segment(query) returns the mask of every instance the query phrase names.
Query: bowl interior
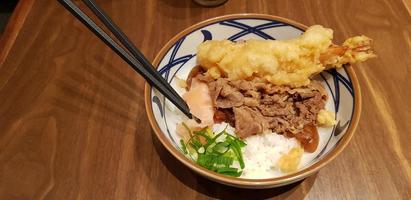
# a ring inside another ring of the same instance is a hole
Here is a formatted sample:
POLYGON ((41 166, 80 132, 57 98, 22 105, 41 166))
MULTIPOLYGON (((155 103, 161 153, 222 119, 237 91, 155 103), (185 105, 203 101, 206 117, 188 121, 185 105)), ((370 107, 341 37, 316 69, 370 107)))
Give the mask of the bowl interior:
MULTIPOLYGON (((158 91, 150 87, 146 87, 146 103, 150 121, 162 143, 180 160, 191 168, 203 175, 227 184, 244 186, 243 184, 271 185, 276 185, 293 182, 302 178, 317 170, 327 162, 320 163, 326 157, 334 157, 337 153, 330 155, 344 138, 346 140, 338 152, 345 146, 352 134, 356 100, 356 89, 353 83, 353 71, 344 67, 340 69, 326 71, 313 78, 322 82, 328 93, 329 97, 325 108, 336 113, 337 126, 325 128, 319 128, 320 141, 317 150, 313 153, 304 153, 299 172, 282 177, 269 179, 265 179, 263 183, 258 180, 238 180, 234 183, 229 181, 242 178, 226 178, 197 166, 186 159, 180 151, 180 138, 175 131, 177 123, 184 119, 184 115, 158 91)), ((304 33, 305 26, 285 19, 262 15, 233 15, 210 20, 190 27, 172 39, 161 51, 156 58, 154 63, 161 75, 180 93, 184 92, 176 84, 176 79, 185 79, 192 68, 196 66, 196 56, 197 46, 204 41, 213 39, 217 40, 226 39, 234 41, 253 39, 267 39, 280 40, 294 38, 304 33)))

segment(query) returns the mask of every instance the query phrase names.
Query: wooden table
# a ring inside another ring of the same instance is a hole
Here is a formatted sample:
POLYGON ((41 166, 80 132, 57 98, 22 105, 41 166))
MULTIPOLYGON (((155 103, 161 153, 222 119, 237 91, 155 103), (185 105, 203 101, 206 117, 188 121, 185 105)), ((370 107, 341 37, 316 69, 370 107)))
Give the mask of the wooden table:
POLYGON ((223 6, 212 8, 201 7, 188 0, 98 0, 99 4, 112 16, 149 59, 153 59, 162 46, 173 36, 188 26, 205 19, 231 13, 267 13, 292 19, 308 25, 321 24, 334 29, 337 42, 351 35, 364 34, 374 39, 378 58, 356 66, 363 96, 363 107, 360 122, 354 138, 342 154, 317 174, 299 183, 275 189, 257 191, 238 189, 214 183, 196 175, 171 156, 153 135, 145 112, 143 95, 144 80, 135 73, 55 1, 37 0, 21 0, 0 43, 0 199, 207 199, 211 198, 256 199, 264 198, 289 199, 411 199, 411 105, 410 79, 411 75, 411 0, 395 1, 382 0, 370 1, 343 0, 339 1, 315 0, 308 1, 274 0, 258 1, 230 0, 223 6))

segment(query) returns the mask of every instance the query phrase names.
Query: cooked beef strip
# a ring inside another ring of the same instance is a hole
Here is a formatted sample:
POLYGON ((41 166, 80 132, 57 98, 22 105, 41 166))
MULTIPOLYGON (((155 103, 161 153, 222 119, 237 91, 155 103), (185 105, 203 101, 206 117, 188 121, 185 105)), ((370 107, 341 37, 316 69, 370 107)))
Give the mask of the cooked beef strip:
POLYGON ((239 136, 243 138, 259 133, 271 131, 282 134, 287 133, 297 134, 303 131, 304 127, 310 124, 316 125, 316 117, 319 111, 324 108, 327 97, 325 89, 318 81, 313 81, 308 85, 303 87, 295 88, 287 86, 276 86, 271 84, 252 81, 241 80, 231 81, 225 78, 220 78, 216 80, 207 80, 214 105, 220 118, 229 119, 227 113, 234 113, 234 125, 239 136), (224 113, 218 111, 224 110, 224 113))
POLYGON ((243 138, 251 135, 255 135, 262 132, 267 129, 268 123, 264 118, 264 116, 257 110, 246 106, 243 106, 239 107, 234 107, 233 109, 235 117, 235 127, 237 131, 237 135, 241 138, 243 138))
POLYGON ((198 65, 199 66, 195 66, 190 72, 186 80, 186 82, 189 89, 191 87, 192 79, 195 77, 203 77, 203 75, 202 75, 205 71, 202 67, 198 65))

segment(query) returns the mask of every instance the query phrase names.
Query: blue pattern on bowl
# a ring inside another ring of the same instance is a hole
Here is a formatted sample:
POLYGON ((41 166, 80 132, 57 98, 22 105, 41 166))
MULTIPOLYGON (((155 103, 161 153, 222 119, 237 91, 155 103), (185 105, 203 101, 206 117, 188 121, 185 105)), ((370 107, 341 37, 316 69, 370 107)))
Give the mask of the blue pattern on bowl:
MULTIPOLYGON (((196 46, 204 41, 212 39, 228 39, 234 41, 251 38, 260 39, 286 39, 296 37, 304 32, 303 30, 286 23, 273 20, 256 18, 238 18, 234 19, 224 20, 208 24, 193 31, 181 37, 167 52, 160 60, 158 70, 167 81, 171 84, 176 74, 180 73, 182 69, 188 70, 195 66, 196 46)), ((354 111, 354 104, 355 96, 353 86, 345 68, 342 68, 337 70, 333 69, 321 73, 316 79, 321 80, 326 87, 330 97, 331 105, 326 109, 330 109, 336 112, 335 116, 338 123, 333 127, 328 129, 320 130, 320 143, 319 147, 306 163, 304 167, 311 165, 327 154, 332 149, 336 146, 344 134, 351 121, 354 111), (341 109, 340 104, 344 100, 344 108, 341 109)), ((170 119, 175 117, 166 110, 166 98, 154 89, 151 89, 151 94, 152 104, 157 106, 152 108, 156 120, 163 133, 167 133, 167 136, 177 149, 181 150, 177 142, 179 138, 170 128, 170 126, 176 126, 167 120, 170 115, 170 119)))

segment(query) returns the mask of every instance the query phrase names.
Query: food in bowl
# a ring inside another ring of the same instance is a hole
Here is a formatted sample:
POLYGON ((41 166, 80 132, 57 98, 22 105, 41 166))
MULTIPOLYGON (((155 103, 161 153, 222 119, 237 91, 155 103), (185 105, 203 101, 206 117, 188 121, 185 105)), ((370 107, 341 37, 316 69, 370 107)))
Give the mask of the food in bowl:
POLYGON ((194 68, 186 80, 181 80, 179 85, 187 89, 183 95, 193 115, 200 119, 200 124, 194 120, 184 120, 178 124, 177 131, 181 138, 180 144, 185 155, 200 165, 210 170, 227 175, 254 179, 271 178, 294 172, 301 167, 300 162, 304 154, 313 153, 317 148, 319 135, 316 126, 331 126, 336 123, 333 112, 325 110, 325 105, 329 97, 321 83, 311 78, 325 69, 338 68, 346 64, 364 61, 375 56, 371 48, 371 39, 364 36, 358 36, 349 39, 339 46, 332 43, 332 30, 317 25, 308 28, 306 32, 296 39, 286 40, 251 40, 235 42, 224 40, 216 40, 206 41, 199 45, 197 55, 198 66, 194 68))

